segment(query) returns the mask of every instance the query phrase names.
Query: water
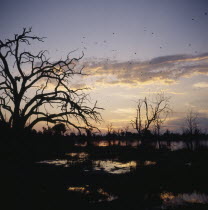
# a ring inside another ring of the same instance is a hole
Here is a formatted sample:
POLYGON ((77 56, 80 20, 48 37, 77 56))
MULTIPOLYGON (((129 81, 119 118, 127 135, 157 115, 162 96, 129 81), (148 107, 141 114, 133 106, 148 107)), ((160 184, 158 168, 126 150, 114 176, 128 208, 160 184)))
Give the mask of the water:
MULTIPOLYGON (((90 159, 92 158, 88 152, 71 152, 66 154, 62 159, 48 160, 44 160, 37 163, 60 167, 69 168, 75 165, 84 177, 90 177, 91 175, 102 178, 101 174, 106 175, 106 177, 112 177, 120 179, 125 176, 123 184, 127 182, 125 186, 128 186, 128 182, 130 182, 132 191, 128 194, 134 193, 134 197, 138 194, 143 198, 142 202, 153 205, 159 209, 176 209, 181 206, 194 205, 201 205, 208 204, 208 194, 198 191, 202 188, 190 188, 185 193, 186 187, 184 183, 184 188, 180 188, 182 192, 178 193, 171 192, 173 186, 169 183, 164 183, 160 181, 163 184, 157 184, 157 179, 154 178, 154 172, 157 172, 157 165, 161 166, 159 160, 134 160, 122 161, 117 158, 111 159, 90 159), (147 192, 144 190, 149 183, 153 183, 150 186, 156 186, 155 191, 149 193, 146 200, 145 196, 147 192), (150 172, 153 179, 153 182, 149 176, 146 180, 145 176, 142 176, 142 181, 136 178, 142 171, 148 171, 148 177, 150 172), (135 181, 135 188, 131 181, 127 181, 130 173, 132 174, 135 181), (157 203, 154 203, 155 199, 154 195, 156 195, 157 203), (163 191, 160 189, 168 189, 167 191, 163 191), (142 182, 147 183, 143 186, 142 182), (154 204, 151 204, 152 200, 154 204)), ((111 203, 115 201, 120 203, 124 197, 122 193, 125 195, 125 190, 121 193, 122 188, 110 191, 111 187, 103 184, 103 179, 98 185, 96 179, 96 184, 93 185, 91 181, 89 185, 79 184, 75 185, 75 183, 66 187, 69 192, 81 195, 90 203, 98 203, 107 202, 111 203)), ((166 142, 160 142, 162 146, 169 147, 173 151, 186 148, 186 142, 170 142, 170 145, 166 142)), ((132 142, 120 143, 118 141, 114 141, 114 145, 118 145, 122 146, 129 145, 133 147, 139 146, 141 142, 137 141, 132 142)), ((94 144, 98 147, 105 147, 109 145, 109 141, 101 141, 94 144)), ((184 166, 188 168, 192 167, 192 162, 184 162, 184 166)), ((200 145, 203 146, 208 147, 208 141, 200 141, 200 145)), ((186 179, 182 180, 184 181, 179 180, 178 186, 182 184, 186 179)), ((195 184, 202 180, 192 180, 195 184)), ((197 146, 193 143, 193 149, 197 146)), ((159 144, 155 144, 156 149, 159 144)), ((177 181, 176 183, 176 189, 177 187, 177 181)), ((138 208, 140 204, 138 202, 138 208)))
MULTIPOLYGON (((161 141, 160 144, 157 142, 151 142, 148 144, 158 149, 161 147, 170 149, 171 151, 175 151, 177 150, 190 148, 194 150, 199 146, 200 147, 204 147, 208 148, 208 141, 204 140, 201 140, 197 141, 188 142, 182 141, 171 141, 169 142, 165 141, 161 141)), ((119 146, 123 147, 127 146, 132 147, 138 147, 141 145, 141 141, 139 140, 127 141, 121 140, 123 141, 117 140, 112 140, 108 141, 106 140, 102 140, 100 141, 96 141, 92 142, 93 145, 97 147, 102 147, 115 146, 119 146)), ((82 143, 77 143, 79 142, 75 143, 75 146, 82 147, 86 147, 87 145, 87 143, 86 142, 82 143)))
POLYGON ((185 193, 174 194, 171 192, 164 192, 160 194, 160 197, 162 201, 162 208, 164 209, 168 209, 169 207, 180 206, 186 205, 189 204, 207 204, 208 202, 208 195, 206 195, 206 194, 194 191, 195 192, 185 193))
POLYGON ((105 191, 105 190, 101 188, 97 188, 87 185, 83 185, 85 186, 69 186, 67 190, 71 192, 83 194, 85 195, 86 199, 88 199, 90 203, 106 202, 110 202, 114 200, 118 199, 118 196, 114 195, 111 193, 105 191))
POLYGON ((101 171, 106 172, 112 174, 121 174, 130 172, 135 169, 137 165, 136 161, 132 161, 126 162, 123 163, 118 161, 104 160, 93 161, 94 168, 92 169, 95 171, 101 171))
POLYGON ((44 160, 37 163, 39 164, 43 164, 59 166, 66 167, 71 167, 73 165, 77 165, 75 164, 81 163, 87 160, 89 155, 88 153, 84 152, 77 153, 73 152, 75 153, 67 153, 65 154, 66 158, 64 159, 47 160, 44 160))
MULTIPOLYGON (((148 160, 142 161, 119 161, 116 159, 112 160, 106 159, 108 160, 91 160, 92 166, 92 167, 87 168, 87 163, 85 168, 83 168, 83 171, 88 172, 100 172, 112 174, 121 174, 128 173, 133 171, 138 167, 142 167, 147 166, 156 165, 156 163, 157 162, 148 160)), ((58 166, 66 167, 70 167, 77 164, 82 163, 85 161, 89 160, 89 154, 85 152, 77 153, 73 152, 75 153, 66 153, 66 159, 46 160, 38 162, 40 164, 44 164, 58 166), (67 157, 71 157, 68 160, 67 157)))
POLYGON ((87 159, 89 155, 88 153, 84 152, 77 153, 75 152, 73 153, 67 153, 64 155, 71 157, 71 158, 75 158, 81 160, 87 159))
POLYGON ((112 140, 110 141, 104 140, 100 141, 95 141, 94 140, 93 145, 99 147, 115 146, 120 146, 124 147, 127 146, 136 147, 140 145, 141 143, 141 141, 133 140, 135 141, 126 141, 112 140))
MULTIPOLYGON (((171 192, 164 192, 160 193, 159 198, 160 198, 162 202, 161 209, 169 209, 171 206, 171 209, 178 206, 181 206, 193 204, 208 204, 208 195, 206 194, 194 191, 195 192, 185 193, 181 193, 175 194, 171 192)), ((90 201, 91 203, 102 202, 110 202, 119 198, 118 196, 108 192, 101 188, 95 188, 88 185, 84 185, 86 186, 71 186, 66 190, 76 193, 85 194, 86 198, 91 197, 90 201), (92 201, 92 197, 94 198, 92 201)))

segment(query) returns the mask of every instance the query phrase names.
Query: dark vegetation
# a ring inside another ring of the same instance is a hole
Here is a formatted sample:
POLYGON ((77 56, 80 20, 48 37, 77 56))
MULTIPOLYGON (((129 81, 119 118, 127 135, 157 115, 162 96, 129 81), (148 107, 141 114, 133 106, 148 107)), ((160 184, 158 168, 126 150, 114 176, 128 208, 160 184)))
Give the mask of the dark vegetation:
MULTIPOLYGON (((202 202, 194 203, 187 202, 180 205, 171 205, 165 206, 161 198, 164 193, 170 193, 175 196, 185 193, 188 194, 199 193, 207 195, 208 184, 207 180, 208 172, 207 167, 208 149, 198 143, 196 148, 187 147, 180 150, 171 151, 168 145, 175 140, 180 141, 186 139, 186 142, 191 141, 193 146, 195 141, 199 142, 207 135, 192 136, 190 140, 190 136, 185 137, 177 134, 166 133, 160 137, 161 142, 169 141, 160 148, 156 147, 156 143, 159 138, 152 135, 142 139, 136 134, 129 133, 122 135, 91 136, 91 144, 83 147, 79 144, 75 146, 76 143, 80 143, 89 142, 87 135, 76 135, 64 136, 57 133, 51 134, 34 133, 28 134, 24 134, 21 139, 17 139, 10 131, 1 140, 2 167, 3 169, 1 173, 3 182, 2 189, 8 209, 13 209, 21 207, 23 209, 83 209, 163 209, 207 209, 208 205, 202 202), (96 161, 110 161, 108 160, 117 161, 124 164, 130 161, 136 161, 137 165, 128 172, 115 174, 109 173, 104 170, 97 171, 93 168, 96 161), (68 160, 69 166, 49 164, 42 164, 39 162, 46 160, 68 160), (67 153, 87 153, 89 157, 80 160, 78 157, 74 157, 67 156, 67 153), (111 142, 110 146, 103 147, 94 145, 93 142, 98 142, 106 139, 111 142), (135 147, 131 147, 131 142, 135 140, 142 140, 140 145, 135 147), (105 198, 109 195, 116 196, 115 200, 109 201, 105 198), (154 165, 143 165, 148 160, 157 163, 154 165), (127 146, 123 146, 118 143, 115 145, 117 139, 121 143, 126 141, 127 146), (69 187, 79 189, 76 191, 69 191, 69 187), (102 191, 106 193, 97 193, 102 191)), ((6 130, 1 130, 1 135, 6 130)))

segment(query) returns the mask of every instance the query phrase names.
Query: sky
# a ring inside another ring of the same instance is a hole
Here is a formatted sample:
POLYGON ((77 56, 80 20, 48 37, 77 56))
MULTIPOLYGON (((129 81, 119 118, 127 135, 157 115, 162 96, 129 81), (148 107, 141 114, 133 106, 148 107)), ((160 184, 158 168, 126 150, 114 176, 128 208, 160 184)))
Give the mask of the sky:
POLYGON ((135 116, 136 112, 136 101, 147 96, 151 97, 158 92, 164 92, 166 96, 171 96, 170 103, 173 110, 164 127, 173 130, 180 130, 183 126, 187 110, 193 109, 198 114, 200 126, 204 129, 208 128, 208 41, 208 0, 202 0, 78 0, 74 1, 68 0, 44 0, 40 1, 22 0, 1 0, 0 27, 0 39, 10 38, 16 33, 21 33, 23 27, 31 27, 34 34, 46 38, 44 43, 39 43, 32 47, 34 52, 45 49, 50 52, 49 56, 55 61, 67 55, 69 51, 76 50, 73 57, 80 56, 84 51, 84 57, 82 61, 85 66, 84 72, 91 74, 78 82, 77 86, 87 86, 91 88, 90 92, 92 101, 98 101, 99 106, 105 109, 102 113, 104 121, 99 127, 104 131, 107 124, 112 123, 115 129, 126 127, 135 116))

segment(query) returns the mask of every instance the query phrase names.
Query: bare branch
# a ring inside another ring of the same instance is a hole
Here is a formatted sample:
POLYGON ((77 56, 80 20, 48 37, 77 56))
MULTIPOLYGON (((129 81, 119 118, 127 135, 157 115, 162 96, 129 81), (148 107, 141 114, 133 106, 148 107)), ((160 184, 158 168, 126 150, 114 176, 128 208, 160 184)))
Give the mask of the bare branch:
POLYGON ((26 125, 30 128, 32 128, 38 123, 42 121, 53 123, 63 122, 76 128, 79 130, 89 128, 96 128, 92 124, 92 122, 99 123, 102 119, 100 112, 101 108, 97 106, 97 101, 92 107, 87 105, 89 101, 88 95, 83 91, 87 88, 73 90, 70 86, 71 79, 78 75, 84 75, 82 66, 78 68, 79 61, 83 58, 84 54, 77 58, 70 58, 71 52, 66 56, 66 59, 61 59, 55 62, 51 62, 49 58, 46 57, 46 51, 41 51, 36 55, 28 51, 21 51, 23 45, 31 45, 32 41, 36 40, 42 42, 44 38, 30 35, 31 31, 31 28, 28 29, 24 28, 21 34, 15 34, 14 39, 8 39, 4 41, 0 41, 0 95, 0 120, 6 120, 3 114, 3 110, 10 113, 9 121, 13 128, 18 129, 23 129, 26 125), (14 60, 13 67, 9 61, 14 60), (26 63, 27 68, 24 67, 26 63))

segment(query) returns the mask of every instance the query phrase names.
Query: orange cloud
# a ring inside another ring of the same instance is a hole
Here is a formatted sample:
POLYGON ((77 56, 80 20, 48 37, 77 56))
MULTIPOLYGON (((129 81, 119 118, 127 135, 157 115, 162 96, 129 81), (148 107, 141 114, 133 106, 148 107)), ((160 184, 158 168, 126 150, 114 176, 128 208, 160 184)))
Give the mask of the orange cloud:
POLYGON ((94 79, 95 84, 99 85, 125 85, 129 87, 145 85, 156 84, 160 84, 164 85, 175 84, 179 78, 184 77, 191 77, 195 75, 201 74, 208 75, 208 53, 196 56, 188 55, 177 55, 158 57, 153 59, 149 61, 133 61, 123 62, 109 61, 103 60, 95 62, 96 61, 86 61, 84 65, 85 65, 85 72, 89 75, 88 78, 90 77, 94 79))

